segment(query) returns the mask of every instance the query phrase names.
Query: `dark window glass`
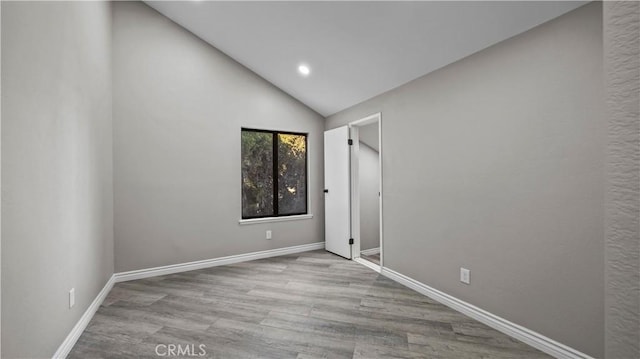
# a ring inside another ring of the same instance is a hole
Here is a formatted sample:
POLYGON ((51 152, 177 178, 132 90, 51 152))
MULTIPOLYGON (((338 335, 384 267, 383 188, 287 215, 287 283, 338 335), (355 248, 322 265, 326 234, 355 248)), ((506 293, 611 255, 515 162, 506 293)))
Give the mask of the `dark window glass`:
POLYGON ((274 215, 273 197, 274 193, 273 172, 273 137, 270 133, 250 131, 242 131, 242 218, 270 216, 274 215))
POLYGON ((283 215, 301 213, 306 213, 306 201, 307 197, 306 186, 306 136, 302 135, 288 134, 278 134, 278 204, 279 214, 283 215))
POLYGON ((303 214, 307 214, 307 136, 303 134, 258 130, 242 129, 242 219, 272 217, 303 214))

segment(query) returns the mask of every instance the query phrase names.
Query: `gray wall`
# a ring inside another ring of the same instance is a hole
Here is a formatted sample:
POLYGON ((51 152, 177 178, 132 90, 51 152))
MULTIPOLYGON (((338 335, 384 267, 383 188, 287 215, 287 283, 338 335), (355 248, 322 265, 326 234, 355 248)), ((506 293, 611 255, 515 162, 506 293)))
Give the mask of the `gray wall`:
POLYGON ((108 3, 56 2, 52 3, 2 2, 2 209, 2 358, 29 357, 34 358, 51 357, 113 273, 111 81, 111 9, 108 3), (68 292, 73 286, 76 291, 76 306, 68 309, 68 292))
POLYGON ((328 118, 326 128, 330 129, 377 112, 382 112, 384 221, 384 257, 386 266, 435 288, 593 356, 602 357, 604 348, 604 274, 604 141, 602 65, 602 13, 600 3, 587 5, 529 31, 328 118), (471 270, 471 285, 459 283, 459 269, 463 266, 471 270))
POLYGON ((603 16, 604 26, 604 59, 605 69, 608 128, 607 157, 606 235, 605 320, 605 349, 607 358, 640 358, 640 235, 639 231, 640 205, 640 20, 640 2, 604 2, 603 16))
POLYGON ((322 184, 323 174, 323 118, 179 26, 142 3, 116 2, 114 6, 114 58, 114 110, 115 271, 119 272, 324 241, 322 184), (255 128, 309 132, 309 171, 311 198, 310 209, 314 219, 242 226, 237 223, 241 215, 240 162, 240 131, 242 126, 255 128), (273 240, 265 240, 266 229, 273 230, 273 240))
POLYGON ((362 126, 358 128, 358 136, 360 141, 363 142, 377 152, 379 152, 379 126, 377 122, 362 126))
MULTIPOLYGON (((2 287, 1 282, 2 284, 2 270, 1 251, 2 245, 1 226, 1 222, 2 217, 1 212, 1 205, 0 208, 0 358, 2 355, 2 348, 1 344, 2 340, 1 335, 1 313, 2 303, 1 299, 2 287)), ((2 22, 1 20, 2 16, 2 7, 0 2, 0 69, 1 67, 2 60, 1 62, 2 55, 1 57, 2 50, 1 52, 2 22)), ((1 115, 2 101, 0 101, 0 158, 1 158, 1 120, 2 116, 1 115)), ((1 164, 1 160, 0 161, 0 204, 2 199, 1 182, 1 172, 2 167, 1 164)), ((1 89, 2 87, 0 83, 0 98, 2 98, 1 89)), ((1 76, 1 69, 0 71, 0 78, 1 76)))
MULTIPOLYGON (((380 233, 379 200, 379 157, 378 152, 360 141, 359 152, 359 168, 360 222, 360 249, 365 250, 380 247, 380 233)), ((377 129, 378 123, 373 124, 377 129)))

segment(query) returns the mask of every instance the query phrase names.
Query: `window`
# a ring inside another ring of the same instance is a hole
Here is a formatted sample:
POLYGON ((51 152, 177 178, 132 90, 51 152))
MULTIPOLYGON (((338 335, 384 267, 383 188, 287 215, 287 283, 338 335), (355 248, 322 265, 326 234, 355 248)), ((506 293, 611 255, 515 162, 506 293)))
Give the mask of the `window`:
POLYGON ((241 134, 242 184, 242 219, 264 218, 307 214, 307 134, 249 129, 242 129, 241 134))

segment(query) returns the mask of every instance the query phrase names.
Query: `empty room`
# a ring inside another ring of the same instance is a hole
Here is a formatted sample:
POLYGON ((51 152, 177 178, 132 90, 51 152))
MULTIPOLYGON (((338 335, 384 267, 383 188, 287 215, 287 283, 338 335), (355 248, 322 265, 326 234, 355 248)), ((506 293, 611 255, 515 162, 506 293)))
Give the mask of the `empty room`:
POLYGON ((5 358, 592 358, 640 359, 640 1, 0 1, 0 134, 0 357, 5 358))

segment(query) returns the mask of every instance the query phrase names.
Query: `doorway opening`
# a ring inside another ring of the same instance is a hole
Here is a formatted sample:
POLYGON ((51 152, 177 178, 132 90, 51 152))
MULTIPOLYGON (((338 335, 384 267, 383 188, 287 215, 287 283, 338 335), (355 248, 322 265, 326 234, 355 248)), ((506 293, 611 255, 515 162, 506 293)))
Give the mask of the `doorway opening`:
POLYGON ((379 272, 383 266, 382 206, 382 177, 381 142, 381 117, 378 113, 348 124, 352 141, 351 152, 351 205, 352 233, 354 240, 353 256, 354 260, 379 272))

